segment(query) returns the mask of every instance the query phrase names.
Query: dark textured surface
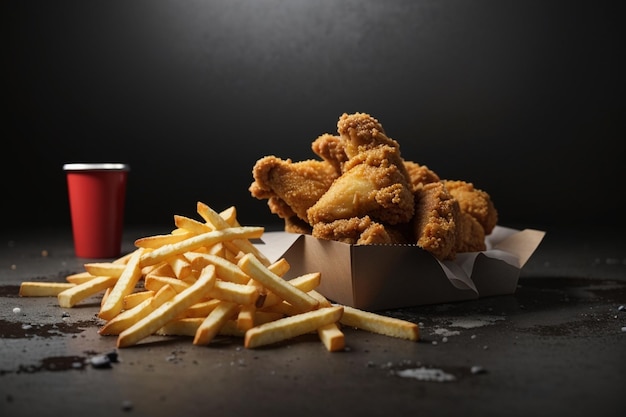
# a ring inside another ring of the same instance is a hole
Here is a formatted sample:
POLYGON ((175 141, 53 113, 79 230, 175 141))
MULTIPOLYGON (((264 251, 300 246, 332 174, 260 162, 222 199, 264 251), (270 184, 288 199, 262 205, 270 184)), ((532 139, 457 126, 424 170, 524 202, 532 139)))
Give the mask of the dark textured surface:
MULTIPOLYGON (((150 339, 139 346, 118 350, 118 360, 107 367, 96 366, 89 361, 115 351, 115 338, 98 336, 98 296, 71 309, 61 309, 54 298, 20 298, 17 294, 20 282, 28 280, 60 281, 69 273, 81 271, 85 260, 74 258, 70 236, 65 230, 16 234, 4 239, 0 260, 0 416, 89 416, 297 415, 390 415, 452 415, 615 416, 623 414, 623 376, 626 369, 626 312, 619 309, 626 304, 626 249, 624 241, 609 233, 549 233, 523 270, 516 294, 464 302, 395 310, 384 313, 420 323, 422 339, 417 343, 346 329, 347 348, 344 352, 328 353, 314 335, 257 350, 244 349, 240 339, 221 338, 204 347, 193 346, 189 338, 150 339), (420 381, 415 375, 427 376, 422 368, 437 370, 444 381, 420 381)), ((126 233, 124 246, 128 251, 134 238, 155 232, 146 230, 131 230, 126 233)))

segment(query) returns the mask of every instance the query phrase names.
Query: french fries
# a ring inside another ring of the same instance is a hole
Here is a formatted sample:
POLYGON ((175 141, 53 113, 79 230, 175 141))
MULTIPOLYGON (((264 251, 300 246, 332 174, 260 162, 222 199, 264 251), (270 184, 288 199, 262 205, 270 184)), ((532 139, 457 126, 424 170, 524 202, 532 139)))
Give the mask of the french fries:
POLYGON ((57 296, 59 305, 64 308, 71 308, 79 302, 108 288, 115 284, 119 279, 115 277, 102 276, 104 277, 96 277, 81 284, 76 285, 57 294, 57 296))
POLYGON ((268 323, 260 325, 246 331, 244 345, 247 348, 254 348, 274 343, 285 340, 314 331, 319 328, 336 322, 340 319, 343 312, 343 307, 338 306, 320 308, 312 311, 287 317, 268 323))
POLYGON ((150 336, 170 337, 179 336, 192 337, 192 343, 198 346, 210 344, 218 335, 240 338, 245 348, 253 349, 289 340, 308 333, 317 335, 324 347, 331 352, 345 350, 345 336, 342 326, 365 330, 383 335, 415 341, 419 339, 419 327, 413 323, 332 303, 316 290, 322 278, 319 272, 312 272, 286 280, 282 278, 291 267, 284 257, 271 263, 249 239, 260 238, 265 230, 261 227, 240 226, 233 206, 219 213, 200 201, 196 209, 202 221, 183 216, 174 216, 175 229, 168 233, 135 239, 135 250, 111 262, 84 264, 85 271, 69 275, 64 283, 22 282, 20 296, 56 296, 61 307, 70 308, 91 296, 102 294, 98 316, 104 323, 99 330, 100 336, 117 336, 116 347, 123 348, 137 345, 150 336))
POLYGON ((77 284, 69 282, 65 283, 53 282, 22 282, 19 291, 19 295, 23 297, 42 297, 57 296, 61 292, 73 287, 77 284))
POLYGON ((352 307, 344 306, 344 313, 339 321, 345 325, 393 337, 406 339, 416 341, 419 339, 419 327, 414 323, 399 319, 385 316, 357 309, 352 307))

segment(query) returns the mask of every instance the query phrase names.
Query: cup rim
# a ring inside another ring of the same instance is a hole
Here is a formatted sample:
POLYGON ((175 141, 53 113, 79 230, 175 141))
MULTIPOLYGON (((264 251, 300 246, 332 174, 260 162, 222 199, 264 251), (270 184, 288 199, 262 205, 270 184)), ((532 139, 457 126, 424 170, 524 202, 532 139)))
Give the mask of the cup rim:
POLYGON ((125 171, 129 171, 130 169, 129 165, 124 163, 67 163, 63 165, 63 171, 97 171, 108 170, 125 171))

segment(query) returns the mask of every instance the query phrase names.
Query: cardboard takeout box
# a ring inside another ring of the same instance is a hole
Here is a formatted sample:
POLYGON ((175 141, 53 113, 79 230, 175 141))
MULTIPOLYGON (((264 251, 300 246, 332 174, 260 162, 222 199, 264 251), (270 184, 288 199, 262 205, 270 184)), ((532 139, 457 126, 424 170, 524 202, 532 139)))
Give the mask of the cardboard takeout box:
POLYGON ((486 239, 487 250, 482 252, 459 253, 454 261, 439 261, 426 251, 415 245, 352 245, 339 242, 318 239, 311 236, 282 232, 266 232, 257 246, 272 262, 283 257, 290 263, 291 268, 285 279, 313 272, 321 272, 321 283, 317 290, 332 301, 354 307, 372 311, 467 300, 488 296, 511 294, 515 292, 521 269, 541 242, 546 232, 532 229, 519 230, 498 226, 486 239))

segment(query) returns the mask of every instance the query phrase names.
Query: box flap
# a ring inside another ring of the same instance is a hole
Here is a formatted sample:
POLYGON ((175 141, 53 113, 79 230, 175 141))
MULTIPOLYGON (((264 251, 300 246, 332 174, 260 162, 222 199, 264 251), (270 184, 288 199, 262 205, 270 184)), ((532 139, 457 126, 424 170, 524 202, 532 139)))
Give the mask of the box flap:
POLYGON ((295 242, 295 241, 302 236, 299 234, 283 232, 265 232, 262 237, 254 242, 254 245, 272 262, 279 260, 284 254, 295 242))

